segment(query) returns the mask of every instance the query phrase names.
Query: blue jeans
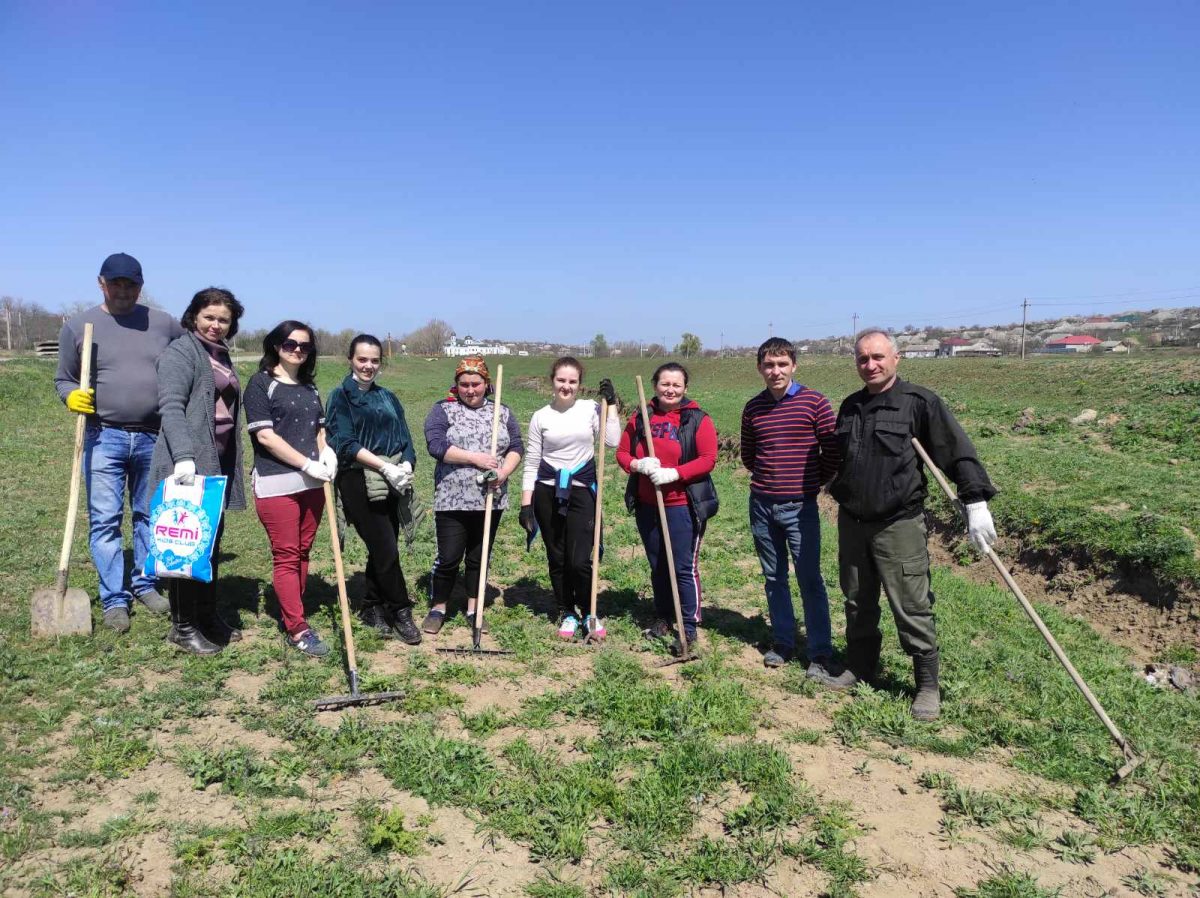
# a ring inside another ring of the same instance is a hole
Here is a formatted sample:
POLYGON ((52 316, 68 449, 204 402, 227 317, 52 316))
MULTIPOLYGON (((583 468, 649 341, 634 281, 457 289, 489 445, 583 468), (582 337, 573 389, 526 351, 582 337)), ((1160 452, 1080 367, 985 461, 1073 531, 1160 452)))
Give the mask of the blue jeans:
POLYGON ((126 606, 131 602, 131 592, 124 588, 123 538, 121 528, 127 491, 133 526, 133 545, 134 563, 131 579, 132 595, 140 595, 155 588, 156 580, 145 576, 143 572, 150 545, 149 502, 154 485, 149 482, 152 455, 157 438, 155 434, 128 432, 120 429, 90 424, 86 427, 83 465, 88 501, 90 551, 98 573, 102 610, 126 606))
MULTIPOLYGON (((682 505, 665 507, 685 633, 689 642, 694 640, 700 618, 701 592, 699 576, 699 554, 705 526, 695 527, 689 507, 682 505)), ((663 544, 661 524, 656 506, 639 503, 636 508, 636 521, 651 569, 655 612, 657 617, 675 625, 674 603, 668 566, 663 544)))
POLYGON ((795 647, 795 619, 789 582, 789 555, 794 565, 802 599, 807 638, 806 653, 809 660, 832 656, 831 628, 828 597, 820 569, 820 524, 816 497, 799 501, 774 501, 751 494, 749 508, 752 535, 765 579, 765 589, 774 643, 791 649, 795 647))

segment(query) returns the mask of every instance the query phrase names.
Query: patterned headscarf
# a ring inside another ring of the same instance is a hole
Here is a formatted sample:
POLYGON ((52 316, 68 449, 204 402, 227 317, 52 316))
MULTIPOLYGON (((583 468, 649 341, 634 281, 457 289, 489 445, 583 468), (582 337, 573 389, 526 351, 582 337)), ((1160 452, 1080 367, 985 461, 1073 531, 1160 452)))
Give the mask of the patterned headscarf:
POLYGON ((461 359, 455 370, 454 379, 456 381, 459 376, 465 373, 469 373, 476 374, 483 378, 486 383, 491 384, 490 373, 486 363, 482 356, 466 356, 461 359))
POLYGON ((456 368, 454 376, 455 384, 450 388, 447 400, 458 401, 457 390, 457 380, 459 376, 465 373, 475 374, 481 377, 487 385, 484 396, 490 396, 492 392, 490 373, 483 356, 466 356, 461 359, 456 368))

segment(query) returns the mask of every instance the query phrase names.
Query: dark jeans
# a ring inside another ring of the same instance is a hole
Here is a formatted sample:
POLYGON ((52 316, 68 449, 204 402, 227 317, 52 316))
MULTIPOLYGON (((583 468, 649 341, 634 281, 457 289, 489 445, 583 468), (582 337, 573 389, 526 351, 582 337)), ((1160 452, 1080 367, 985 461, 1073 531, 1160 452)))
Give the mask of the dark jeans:
MULTIPOLYGON (((701 591, 698 565, 700 546, 705 528, 703 524, 696 528, 688 505, 666 506, 666 515, 685 631, 689 641, 693 641, 700 618, 701 591)), ((675 621, 674 604, 666 555, 663 551, 662 529, 656 505, 639 504, 636 509, 636 521, 651 569, 655 612, 659 618, 674 625, 675 621)))
POLYGON ((937 649, 937 643, 932 594, 930 590, 927 530, 922 516, 886 524, 858 522, 842 511, 838 521, 840 581, 845 598, 848 649, 856 643, 877 645, 880 638, 880 588, 886 592, 897 627, 901 647, 909 655, 925 654, 937 649))
POLYGON ((338 474, 337 485, 346 517, 366 546, 368 555, 365 573, 367 583, 366 594, 362 602, 363 610, 377 606, 393 612, 411 607, 412 603, 400 562, 398 547, 399 519, 399 497, 390 491, 386 500, 371 502, 368 498, 363 469, 349 467, 338 474))
POLYGON ((590 609, 591 557, 595 523, 595 497, 590 488, 578 486, 571 486, 565 514, 560 514, 553 486, 539 483, 534 487, 533 506, 535 515, 546 550, 550 579, 561 614, 587 614, 590 609))
POLYGON ((802 600, 806 635, 806 654, 809 659, 827 658, 833 655, 828 597, 820 568, 820 523, 816 497, 794 501, 773 501, 751 493, 749 504, 751 531, 765 580, 765 589, 774 642, 792 649, 795 645, 795 619, 789 580, 789 557, 794 565, 802 600))
MULTIPOLYGON (((468 596, 473 596, 479 585, 484 529, 485 511, 436 511, 435 516, 437 551, 431 576, 430 597, 431 605, 447 602, 453 590, 459 566, 465 557, 465 585, 468 596)), ((495 536, 502 514, 501 510, 493 510, 489 545, 494 546, 495 536)))

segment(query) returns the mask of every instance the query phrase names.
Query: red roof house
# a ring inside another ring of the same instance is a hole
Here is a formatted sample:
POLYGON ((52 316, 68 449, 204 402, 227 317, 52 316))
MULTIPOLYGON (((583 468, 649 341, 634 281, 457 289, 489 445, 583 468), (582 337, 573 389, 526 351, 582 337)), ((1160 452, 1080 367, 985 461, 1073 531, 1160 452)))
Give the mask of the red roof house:
POLYGON ((1096 337, 1085 335, 1069 335, 1053 340, 1047 341, 1045 345, 1045 351, 1054 352, 1086 352, 1103 341, 1096 337))

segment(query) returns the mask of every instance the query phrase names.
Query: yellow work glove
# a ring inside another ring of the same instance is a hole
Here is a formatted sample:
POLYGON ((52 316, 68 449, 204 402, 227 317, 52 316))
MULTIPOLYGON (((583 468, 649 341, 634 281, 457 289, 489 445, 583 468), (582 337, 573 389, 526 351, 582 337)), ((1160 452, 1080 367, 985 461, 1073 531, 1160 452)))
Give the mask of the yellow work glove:
POLYGON ((73 412, 80 414, 90 415, 96 412, 94 397, 95 393, 94 389, 77 389, 73 390, 67 395, 66 402, 67 408, 73 412))

